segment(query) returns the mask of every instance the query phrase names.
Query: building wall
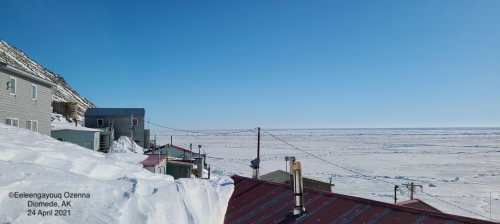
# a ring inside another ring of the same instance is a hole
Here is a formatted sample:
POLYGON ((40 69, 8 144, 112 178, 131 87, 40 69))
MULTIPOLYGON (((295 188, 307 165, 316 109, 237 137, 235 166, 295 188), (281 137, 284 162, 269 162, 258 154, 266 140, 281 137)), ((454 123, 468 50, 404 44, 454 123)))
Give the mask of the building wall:
POLYGON ((175 178, 173 179, 186 178, 191 178, 193 174, 192 175, 193 165, 192 163, 177 162, 173 161, 169 161, 169 162, 167 166, 167 174, 175 178))
MULTIPOLYGON (((111 123, 113 123, 114 133, 114 140, 120 139, 120 136, 125 136, 130 137, 132 131, 131 126, 132 128, 132 121, 130 116, 111 116, 107 117, 89 116, 85 116, 85 127, 94 128, 102 128, 97 126, 97 119, 103 119, 103 127, 109 127, 111 123)), ((134 118, 138 118, 138 126, 133 127, 135 128, 134 140, 138 140, 141 147, 147 148, 149 145, 145 138, 144 121, 144 116, 134 116, 134 118)))
POLYGON ((166 160, 163 160, 163 161, 159 163, 159 165, 152 167, 154 166, 144 166, 145 169, 153 173, 165 174, 166 160))
MULTIPOLYGON (((168 151, 171 157, 181 157, 181 155, 185 154, 187 158, 194 158, 199 157, 197 150, 191 154, 191 152, 186 152, 184 153, 184 151, 171 147, 170 148, 169 146, 168 151)), ((166 148, 161 148, 160 151, 161 154, 166 154, 166 148)), ((206 154, 201 154, 202 157, 206 156, 204 155, 206 154)), ((157 154, 157 153, 158 152, 154 153, 157 154)))
POLYGON ((0 66, 0 123, 5 124, 5 117, 19 118, 19 128, 27 128, 27 120, 38 120, 38 132, 50 136, 51 134, 51 113, 52 89, 50 85, 4 69, 0 66), (11 95, 9 90, 6 89, 6 83, 10 81, 10 75, 16 78, 16 95, 11 95), (31 88, 32 84, 37 85, 37 99, 35 100, 31 99, 31 88))
POLYGON ((55 130, 54 132, 53 130, 51 135, 53 138, 61 140, 65 142, 70 142, 83 147, 91 149, 95 151, 99 150, 100 137, 100 133, 99 131, 93 132, 89 131, 67 130, 55 130))

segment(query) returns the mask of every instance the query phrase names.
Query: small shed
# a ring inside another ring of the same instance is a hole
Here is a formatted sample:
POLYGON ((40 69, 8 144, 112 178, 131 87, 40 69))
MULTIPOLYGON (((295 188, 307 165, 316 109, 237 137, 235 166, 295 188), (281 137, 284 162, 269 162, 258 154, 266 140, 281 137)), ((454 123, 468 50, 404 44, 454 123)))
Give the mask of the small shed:
POLYGON ((146 170, 147 170, 153 173, 165 174, 166 168, 166 155, 149 155, 146 159, 140 162, 146 170))
POLYGON ((76 127, 72 128, 67 128, 52 130, 51 133, 51 137, 59 140, 65 142, 70 142, 83 147, 97 151, 100 149, 100 140, 101 130, 82 127, 76 127))
POLYGON ((183 178, 188 178, 192 177, 193 173, 192 174, 193 168, 193 161, 187 161, 173 160, 169 160, 167 164, 167 174, 173 176, 175 180, 176 179, 183 178))
MULTIPOLYGON (((290 182, 291 178, 291 174, 287 172, 280 170, 278 170, 273 172, 263 175, 259 177, 261 180, 269 181, 277 183, 282 183, 291 184, 290 182)), ((312 177, 303 176, 303 187, 332 192, 331 187, 335 185, 333 184, 332 184, 311 178, 312 177)))

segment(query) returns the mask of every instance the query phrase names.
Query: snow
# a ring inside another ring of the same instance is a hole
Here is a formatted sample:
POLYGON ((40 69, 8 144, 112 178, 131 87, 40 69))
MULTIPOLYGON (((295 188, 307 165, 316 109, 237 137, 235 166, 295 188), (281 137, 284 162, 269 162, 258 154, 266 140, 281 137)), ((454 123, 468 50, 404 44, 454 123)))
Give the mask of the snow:
MULTIPOLYGON (((416 197, 447 213, 483 219, 490 217, 490 192, 491 194, 491 213, 493 220, 500 220, 500 128, 443 128, 439 129, 310 129, 270 130, 262 129, 260 152, 261 166, 260 175, 281 169, 285 170, 284 156, 295 156, 302 164, 303 174, 327 182, 332 178, 334 192, 366 198, 390 203, 394 202, 394 184, 402 185, 411 182, 422 186, 425 193, 417 192, 416 197), (267 132, 310 154, 304 153, 270 136, 267 132), (462 210, 456 206, 469 210, 479 215, 462 210)), ((212 130, 207 134, 199 134, 164 129, 151 131, 157 135, 159 145, 170 143, 170 136, 174 136, 172 144, 189 149, 189 144, 202 145, 202 150, 208 154, 207 163, 211 165, 213 177, 236 174, 248 177, 252 176, 250 161, 256 158, 257 138, 256 131, 228 134, 223 132, 233 132, 238 130, 212 130)), ((403 196, 398 192, 398 201, 409 200, 409 196, 403 196)))
POLYGON ((87 128, 83 126, 82 120, 80 116, 79 115, 77 119, 77 123, 76 127, 73 121, 68 122, 64 116, 60 114, 56 113, 52 113, 51 116, 52 121, 51 124, 51 130, 70 130, 91 131, 102 131, 98 129, 87 128))
POLYGON ((83 148, 70 143, 61 142, 50 137, 24 129, 0 124, 0 223, 166 223, 222 223, 228 202, 234 188, 232 180, 226 176, 213 180, 185 179, 174 180, 171 176, 154 174, 146 170, 138 163, 147 156, 137 153, 124 153, 104 154, 83 148), (32 198, 10 198, 10 192, 18 192, 18 196, 24 193, 33 194, 52 193, 52 198, 32 198), (31 202, 55 202, 60 207, 27 207, 31 202), (69 216, 56 216, 54 210, 70 210, 69 216), (66 198, 70 193, 78 193, 80 198, 66 198), (71 207, 62 207, 63 201, 71 201, 71 207), (52 210, 52 214, 42 217, 40 211, 47 212, 52 210), (30 213, 34 210, 36 215, 30 213))
POLYGON ((121 137, 117 140, 113 141, 112 150, 113 153, 142 153, 144 152, 144 148, 143 148, 136 143, 131 141, 131 139, 129 137, 125 136, 119 136, 121 137))

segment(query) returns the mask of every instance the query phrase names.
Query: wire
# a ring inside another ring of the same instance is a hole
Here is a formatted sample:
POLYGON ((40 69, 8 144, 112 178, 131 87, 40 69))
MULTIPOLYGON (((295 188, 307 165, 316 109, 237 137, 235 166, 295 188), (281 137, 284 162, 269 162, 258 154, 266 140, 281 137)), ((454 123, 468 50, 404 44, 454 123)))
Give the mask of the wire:
MULTIPOLYGON (((239 162, 232 160, 224 160, 226 161, 235 163, 247 166, 251 166, 251 164, 247 164, 245 163, 239 162)), ((259 165, 259 169, 261 169, 267 172, 271 172, 270 171, 266 169, 259 165)), ((213 157, 207 156, 209 158, 215 158, 217 157, 213 157)))
POLYGON ((198 134, 209 135, 226 135, 240 133, 250 132, 254 132, 255 131, 255 127, 254 129, 250 129, 238 131, 226 132, 205 132, 195 131, 185 130, 174 128, 169 127, 161 125, 147 121, 145 121, 146 123, 160 127, 167 129, 183 132, 198 134))
MULTIPOLYGON (((332 165, 340 168, 360 175, 367 178, 387 183, 392 185, 396 185, 399 186, 400 192, 402 195, 403 193, 401 189, 402 185, 395 184, 381 179, 377 179, 374 177, 369 176, 353 170, 348 168, 346 168, 328 161, 308 152, 297 147, 285 141, 270 133, 266 131, 263 132, 266 133, 278 140, 294 148, 295 149, 307 154, 322 161, 332 165)), ((471 211, 445 201, 429 194, 430 193, 423 192, 423 189, 421 192, 429 196, 434 198, 447 204, 455 207, 468 212, 479 216, 488 219, 488 217, 486 217, 471 211)))
MULTIPOLYGON (((469 210, 463 208, 456 205, 450 203, 439 198, 428 193, 422 191, 423 194, 424 192, 424 194, 440 201, 452 206, 468 212, 484 218, 488 220, 489 218, 490 220, 490 218, 479 214, 469 210)), ((492 220, 495 221, 496 223, 496 220, 492 220)))
POLYGON ((379 181, 387 183, 392 185, 396 185, 400 186, 400 185, 392 183, 391 182, 380 179, 377 179, 374 177, 369 176, 345 167, 335 164, 315 155, 305 151, 285 141, 266 131, 263 132, 266 133, 280 141, 292 147, 309 155, 322 161, 332 165, 340 168, 357 174, 367 178, 370 179, 379 181))

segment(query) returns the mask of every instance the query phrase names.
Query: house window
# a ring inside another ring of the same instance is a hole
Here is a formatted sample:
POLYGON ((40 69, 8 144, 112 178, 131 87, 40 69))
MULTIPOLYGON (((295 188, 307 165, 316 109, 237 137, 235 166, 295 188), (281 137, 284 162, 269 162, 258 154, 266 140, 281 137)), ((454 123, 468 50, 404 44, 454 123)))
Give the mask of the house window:
POLYGON ((5 124, 7 125, 16 126, 14 127, 19 127, 19 120, 20 119, 16 118, 7 117, 5 120, 5 124))
POLYGON ((27 120, 26 123, 26 129, 31 130, 32 128, 32 121, 31 120, 27 120))
POLYGON ((97 119, 97 126, 99 127, 103 127, 103 119, 97 119))
POLYGON ((133 126, 138 126, 138 120, 139 119, 135 118, 133 120, 133 126))
POLYGON ((19 127, 19 119, 17 118, 12 118, 12 126, 19 127))
POLYGON ((31 98, 34 100, 38 99, 37 98, 37 86, 33 84, 32 83, 31 92, 31 98))
POLYGON ((15 95, 16 93, 16 79, 12 77, 10 77, 9 87, 10 93, 10 94, 15 95))
POLYGON ((38 132, 38 121, 34 120, 32 122, 32 126, 31 130, 37 132, 38 132))

